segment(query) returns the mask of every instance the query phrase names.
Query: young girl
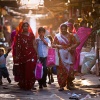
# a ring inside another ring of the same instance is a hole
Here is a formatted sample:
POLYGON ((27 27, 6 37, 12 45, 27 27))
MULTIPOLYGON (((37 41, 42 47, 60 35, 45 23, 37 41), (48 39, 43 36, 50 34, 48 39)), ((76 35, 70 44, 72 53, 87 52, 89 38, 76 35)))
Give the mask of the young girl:
POLYGON ((9 74, 7 69, 6 66, 6 58, 8 55, 8 53, 12 50, 10 49, 9 48, 6 54, 4 54, 4 48, 0 48, 0 85, 4 84, 2 82, 2 77, 7 78, 8 82, 11 83, 11 79, 9 78, 9 74))
MULTIPOLYGON (((53 71, 53 67, 48 67, 48 74, 47 72, 49 80, 48 84, 52 84, 50 83, 54 82, 53 76, 53 72, 51 71, 53 71)), ((49 35, 47 36, 50 40, 52 45, 53 40, 52 36, 49 35)))

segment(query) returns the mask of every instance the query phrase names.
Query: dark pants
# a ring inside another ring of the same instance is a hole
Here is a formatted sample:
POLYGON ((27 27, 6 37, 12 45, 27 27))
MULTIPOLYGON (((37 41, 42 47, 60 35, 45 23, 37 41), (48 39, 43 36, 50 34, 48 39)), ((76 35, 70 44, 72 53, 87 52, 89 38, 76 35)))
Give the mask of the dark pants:
POLYGON ((46 84, 47 74, 47 68, 46 63, 47 57, 40 57, 39 59, 41 62, 43 66, 43 75, 42 79, 39 80, 38 83, 39 81, 39 86, 43 86, 41 85, 46 84))
POLYGON ((0 68, 0 78, 1 80, 3 76, 5 78, 9 77, 9 75, 8 71, 6 67, 2 68, 0 68))

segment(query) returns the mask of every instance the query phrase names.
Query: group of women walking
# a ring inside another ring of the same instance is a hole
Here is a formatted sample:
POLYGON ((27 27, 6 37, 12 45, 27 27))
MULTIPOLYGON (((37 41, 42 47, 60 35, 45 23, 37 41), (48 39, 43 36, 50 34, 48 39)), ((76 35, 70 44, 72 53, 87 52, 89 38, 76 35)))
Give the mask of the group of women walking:
MULTIPOLYGON (((78 35, 76 34, 70 33, 72 32, 73 24, 70 22, 61 24, 59 33, 55 34, 52 44, 51 43, 48 37, 45 37, 45 30, 42 26, 38 29, 39 37, 38 39, 35 39, 34 33, 32 31, 30 25, 26 22, 22 22, 18 27, 16 31, 12 45, 13 57, 14 64, 13 68, 13 72, 15 81, 17 81, 20 88, 26 90, 35 89, 34 86, 36 80, 35 77, 35 73, 34 73, 37 61, 39 58, 43 65, 43 71, 44 71, 42 79, 38 81, 39 83, 39 88, 47 87, 46 83, 47 71, 46 60, 48 55, 47 54, 48 48, 50 45, 54 48, 57 48, 59 52, 59 66, 57 66, 57 76, 59 87, 59 91, 63 91, 65 86, 69 89, 73 89, 74 85, 73 83, 75 71, 74 72, 74 68, 76 60, 79 59, 75 54, 77 50, 76 49, 81 43, 78 35)), ((90 32, 90 30, 88 33, 89 36, 90 32)), ((77 70, 78 68, 75 67, 77 70)), ((87 35, 86 39, 88 37, 87 35)), ((84 27, 86 26, 81 26, 84 27)), ((84 42, 82 45, 83 46, 84 42)), ((79 64, 79 60, 78 61, 79 64)))

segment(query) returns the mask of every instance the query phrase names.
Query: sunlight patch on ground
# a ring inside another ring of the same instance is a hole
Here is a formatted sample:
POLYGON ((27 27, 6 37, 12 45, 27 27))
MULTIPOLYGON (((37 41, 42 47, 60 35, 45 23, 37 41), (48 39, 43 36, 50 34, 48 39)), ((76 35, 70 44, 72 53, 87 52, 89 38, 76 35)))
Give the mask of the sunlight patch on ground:
POLYGON ((52 94, 50 97, 51 98, 56 97, 60 99, 61 100, 66 100, 62 98, 56 94, 52 94))
POLYGON ((82 80, 81 83, 83 85, 92 85, 90 84, 92 83, 87 80, 82 80))

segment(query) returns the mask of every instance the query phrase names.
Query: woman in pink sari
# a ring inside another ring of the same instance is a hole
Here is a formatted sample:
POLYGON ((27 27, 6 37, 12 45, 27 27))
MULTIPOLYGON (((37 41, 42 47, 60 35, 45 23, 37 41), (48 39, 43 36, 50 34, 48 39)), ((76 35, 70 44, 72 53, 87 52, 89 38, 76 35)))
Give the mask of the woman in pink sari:
POLYGON ((79 68, 80 58, 80 53, 83 46, 86 41, 90 35, 91 33, 91 28, 88 28, 87 25, 87 21, 85 20, 83 20, 80 24, 81 27, 79 28, 76 34, 78 37, 80 41, 80 45, 76 48, 75 55, 75 57, 74 70, 77 71, 79 70, 78 66, 79 68))
POLYGON ((63 91, 65 86, 67 85, 68 90, 69 89, 73 89, 72 85, 73 85, 72 81, 74 80, 74 76, 73 65, 73 59, 72 52, 73 54, 76 47, 78 44, 78 43, 75 37, 67 32, 67 25, 65 24, 63 24, 60 26, 61 32, 57 34, 56 35, 54 39, 54 45, 57 49, 58 47, 59 52, 60 62, 60 64, 57 68, 57 74, 58 82, 60 87, 59 91, 63 91))

